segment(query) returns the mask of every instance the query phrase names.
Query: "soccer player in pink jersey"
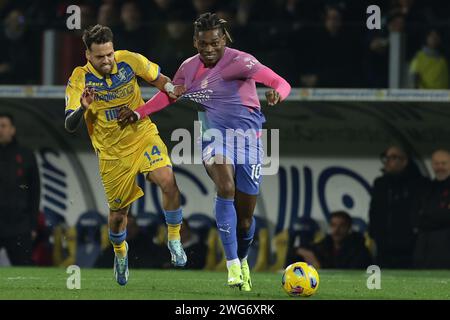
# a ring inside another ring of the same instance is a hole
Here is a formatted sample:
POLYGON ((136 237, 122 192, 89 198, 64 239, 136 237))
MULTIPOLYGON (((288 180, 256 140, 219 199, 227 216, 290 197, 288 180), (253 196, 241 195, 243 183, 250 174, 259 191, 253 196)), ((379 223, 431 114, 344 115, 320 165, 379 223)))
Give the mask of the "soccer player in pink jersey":
MULTIPOLYGON (((226 21, 218 18, 216 14, 204 13, 195 22, 194 46, 198 50, 198 54, 185 60, 179 68, 173 80, 178 95, 182 95, 181 99, 186 99, 199 103, 204 111, 199 113, 199 119, 202 124, 202 137, 201 142, 203 163, 217 190, 214 209, 218 230, 226 256, 228 272, 228 286, 237 287, 244 291, 251 291, 252 286, 247 258, 250 245, 255 234, 255 220, 253 216, 260 184, 263 149, 261 142, 262 125, 265 121, 257 94, 255 82, 261 83, 273 89, 266 91, 267 105, 272 106, 282 101, 289 95, 291 87, 286 81, 251 55, 241 51, 227 47, 227 39, 231 40, 225 27, 226 21), (234 132, 231 140, 228 132, 234 132), (236 143, 240 139, 245 143, 236 143)), ((134 111, 125 108, 120 111, 118 119, 122 125, 135 122, 170 105, 174 101, 166 93, 161 91, 154 96, 144 105, 134 111)))

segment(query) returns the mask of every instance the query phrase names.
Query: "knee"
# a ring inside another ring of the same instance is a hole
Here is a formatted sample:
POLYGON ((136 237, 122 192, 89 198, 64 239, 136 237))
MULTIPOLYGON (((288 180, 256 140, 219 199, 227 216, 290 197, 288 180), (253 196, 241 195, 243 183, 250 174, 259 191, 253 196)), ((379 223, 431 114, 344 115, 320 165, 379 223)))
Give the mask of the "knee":
POLYGON ((222 181, 218 183, 217 184, 217 192, 220 197, 228 199, 234 198, 235 194, 235 186, 234 181, 230 180, 225 180, 227 181, 222 181))
POLYGON ((126 217, 127 213, 127 210, 125 209, 120 209, 122 210, 115 211, 111 211, 110 214, 110 222, 114 225, 121 225, 124 221, 126 217))

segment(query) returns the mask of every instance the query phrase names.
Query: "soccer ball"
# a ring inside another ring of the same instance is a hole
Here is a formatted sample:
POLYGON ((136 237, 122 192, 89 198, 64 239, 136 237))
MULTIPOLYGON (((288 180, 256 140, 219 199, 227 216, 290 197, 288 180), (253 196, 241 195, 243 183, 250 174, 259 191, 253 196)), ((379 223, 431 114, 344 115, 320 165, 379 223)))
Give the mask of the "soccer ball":
POLYGON ((288 266, 285 270, 282 277, 282 286, 285 292, 289 295, 295 297, 308 297, 312 295, 317 291, 319 284, 319 277, 318 273, 314 267, 304 262, 297 262, 288 266))

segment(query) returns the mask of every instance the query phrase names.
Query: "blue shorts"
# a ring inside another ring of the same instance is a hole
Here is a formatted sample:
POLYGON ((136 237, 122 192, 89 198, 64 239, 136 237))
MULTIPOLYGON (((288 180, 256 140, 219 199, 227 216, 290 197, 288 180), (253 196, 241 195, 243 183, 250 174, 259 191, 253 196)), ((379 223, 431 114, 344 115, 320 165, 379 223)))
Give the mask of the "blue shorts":
POLYGON ((262 179, 261 172, 261 168, 263 156, 263 148, 261 139, 257 138, 256 143, 241 145, 219 141, 212 142, 210 141, 202 141, 202 159, 204 163, 212 162, 217 155, 221 155, 225 157, 227 163, 232 164, 234 168, 235 180, 236 189, 246 194, 255 195, 259 194, 259 189, 262 179))

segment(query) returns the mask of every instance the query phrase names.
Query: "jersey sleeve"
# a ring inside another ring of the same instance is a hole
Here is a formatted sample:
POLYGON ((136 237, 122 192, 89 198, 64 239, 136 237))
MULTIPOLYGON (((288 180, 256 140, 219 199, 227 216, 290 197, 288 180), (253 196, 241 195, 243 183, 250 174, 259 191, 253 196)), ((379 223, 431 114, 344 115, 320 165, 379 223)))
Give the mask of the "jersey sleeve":
MULTIPOLYGON (((161 110, 169 105, 176 100, 170 98, 165 92, 160 91, 156 94, 148 101, 146 103, 135 110, 139 115, 141 119, 148 115, 155 113, 161 110)), ((184 85, 185 82, 184 69, 187 60, 181 64, 174 76, 172 83, 175 85, 184 85)))
POLYGON ((85 86, 85 72, 80 68, 76 68, 69 79, 66 87, 65 98, 65 114, 66 116, 75 110, 80 106, 80 99, 85 86))
POLYGON ((184 61, 179 67, 173 78, 172 83, 176 85, 184 85, 185 81, 185 74, 184 69, 185 71, 185 66, 190 59, 188 59, 184 61))
POLYGON ((268 87, 275 89, 280 95, 283 101, 289 94, 291 90, 290 84, 283 78, 277 74, 272 70, 266 66, 262 66, 252 77, 256 82, 261 83, 268 87))
POLYGON ((156 63, 152 62, 142 55, 141 54, 123 50, 121 54, 123 60, 129 64, 137 76, 141 77, 143 79, 148 82, 152 82, 158 79, 160 72, 160 67, 156 63))
POLYGON ((221 77, 225 80, 244 79, 252 78, 253 75, 260 70, 263 66, 256 58, 249 54, 245 53, 241 53, 234 57, 229 66, 224 69, 221 77))

